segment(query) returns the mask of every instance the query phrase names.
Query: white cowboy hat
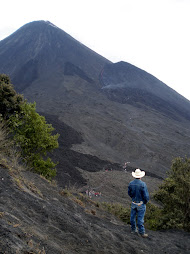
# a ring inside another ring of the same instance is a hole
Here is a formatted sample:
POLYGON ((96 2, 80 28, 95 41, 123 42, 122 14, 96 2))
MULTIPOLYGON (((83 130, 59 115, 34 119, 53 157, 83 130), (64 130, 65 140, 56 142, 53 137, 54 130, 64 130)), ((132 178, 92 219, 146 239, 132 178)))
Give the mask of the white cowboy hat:
POLYGON ((145 176, 145 171, 141 171, 140 169, 136 169, 135 172, 132 172, 132 176, 136 178, 141 178, 145 176))

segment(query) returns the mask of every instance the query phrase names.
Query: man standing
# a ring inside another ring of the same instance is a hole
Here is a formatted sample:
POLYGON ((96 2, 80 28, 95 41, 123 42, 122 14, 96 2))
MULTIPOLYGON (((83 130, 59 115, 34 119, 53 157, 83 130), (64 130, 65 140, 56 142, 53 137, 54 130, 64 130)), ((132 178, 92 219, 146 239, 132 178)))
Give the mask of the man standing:
POLYGON ((135 172, 132 172, 132 176, 136 179, 132 181, 131 181, 128 187, 128 195, 132 198, 131 211, 130 221, 131 223, 131 233, 138 233, 144 238, 148 237, 148 234, 145 234, 144 221, 144 217, 146 209, 146 204, 149 200, 149 195, 148 190, 146 185, 147 184, 140 180, 145 174, 145 172, 140 170, 141 169, 136 169, 135 172), (136 217, 137 215, 137 226, 136 228, 136 217), (138 232, 137 229, 138 226, 138 232))

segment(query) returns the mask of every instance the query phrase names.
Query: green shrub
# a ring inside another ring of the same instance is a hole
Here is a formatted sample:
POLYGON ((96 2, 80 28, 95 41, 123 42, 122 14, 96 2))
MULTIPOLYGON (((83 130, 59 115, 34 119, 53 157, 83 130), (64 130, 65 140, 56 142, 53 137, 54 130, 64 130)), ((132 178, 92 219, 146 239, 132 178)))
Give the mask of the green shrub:
POLYGON ((50 158, 44 159, 42 159, 42 157, 38 155, 35 155, 31 160, 31 165, 34 167, 35 171, 36 172, 44 176, 48 179, 53 179, 51 178, 56 176, 56 171, 55 167, 56 165, 50 158))
POLYGON ((159 189, 154 196, 156 200, 160 202, 163 206, 162 215, 162 219, 160 224, 160 228, 182 228, 190 232, 190 159, 185 158, 184 160, 181 158, 176 158, 173 162, 170 170, 167 177, 159 188, 159 189))
POLYGON ((18 147, 19 147, 21 155, 24 161, 37 172, 42 175, 48 178, 55 176, 56 172, 55 168, 56 164, 47 157, 47 153, 58 147, 58 134, 54 135, 52 134, 54 130, 51 124, 46 123, 45 117, 39 115, 36 111, 36 107, 35 103, 29 103, 24 99, 22 95, 17 94, 12 85, 8 76, 4 74, 0 74, 0 123, 4 123, 8 129, 10 134, 9 137, 12 137, 18 147))
POLYGON ((149 202, 146 207, 145 220, 145 225, 148 229, 155 230, 160 229, 160 224, 162 220, 161 217, 162 219, 162 209, 155 205, 150 202, 149 202))
POLYGON ((48 178, 54 177, 57 171, 53 168, 57 165, 52 162, 50 158, 45 159, 47 153, 58 147, 58 140, 59 134, 51 135, 54 129, 51 124, 46 123, 45 117, 39 115, 36 111, 35 103, 29 103, 25 102, 21 107, 21 110, 19 114, 15 114, 9 117, 8 124, 14 139, 21 149, 22 156, 30 166, 32 166, 36 172, 48 178))
POLYGON ((111 213, 117 217, 124 222, 128 224, 130 223, 130 208, 128 207, 124 207, 123 205, 115 203, 109 204, 111 203, 108 203, 104 202, 100 204, 100 208, 101 206, 102 208, 110 213, 111 213))
POLYGON ((1 115, 3 119, 9 119, 9 116, 15 113, 16 112, 20 112, 20 106, 24 103, 24 99, 22 95, 18 94, 14 89, 9 77, 8 76, 4 74, 0 74, 0 115, 1 115))

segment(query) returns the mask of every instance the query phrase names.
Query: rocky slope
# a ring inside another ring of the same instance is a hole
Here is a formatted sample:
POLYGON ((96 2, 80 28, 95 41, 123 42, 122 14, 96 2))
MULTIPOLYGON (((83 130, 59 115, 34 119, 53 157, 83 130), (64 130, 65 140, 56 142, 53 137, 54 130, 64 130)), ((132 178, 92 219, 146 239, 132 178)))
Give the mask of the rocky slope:
POLYGON ((124 224, 114 217, 106 213, 99 208, 91 201, 87 201, 85 197, 81 199, 75 195, 69 196, 67 192, 49 183, 37 175, 30 172, 22 171, 18 172, 15 167, 8 168, 1 164, 0 173, 0 252, 2 254, 26 254, 37 253, 56 254, 95 253, 99 254, 138 253, 158 253, 177 254, 181 253, 186 254, 190 252, 190 234, 178 231, 166 231, 158 232, 148 231, 150 238, 144 239, 136 235, 131 235, 129 225, 124 224))
POLYGON ((115 64, 106 64, 103 69, 100 75, 100 81, 102 85, 103 90, 110 100, 116 101, 123 104, 130 104, 139 107, 150 108, 166 116, 175 120, 182 121, 185 117, 185 119, 190 120, 190 102, 182 96, 153 76, 142 70, 128 63, 124 62, 120 62, 115 64))

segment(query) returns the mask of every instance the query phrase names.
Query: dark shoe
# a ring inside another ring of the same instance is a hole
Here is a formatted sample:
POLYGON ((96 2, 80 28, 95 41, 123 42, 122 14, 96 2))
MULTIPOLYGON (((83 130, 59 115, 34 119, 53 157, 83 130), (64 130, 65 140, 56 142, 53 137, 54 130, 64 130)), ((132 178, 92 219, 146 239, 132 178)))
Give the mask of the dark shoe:
POLYGON ((143 233, 145 234, 140 234, 141 237, 146 238, 148 237, 148 234, 143 233))

